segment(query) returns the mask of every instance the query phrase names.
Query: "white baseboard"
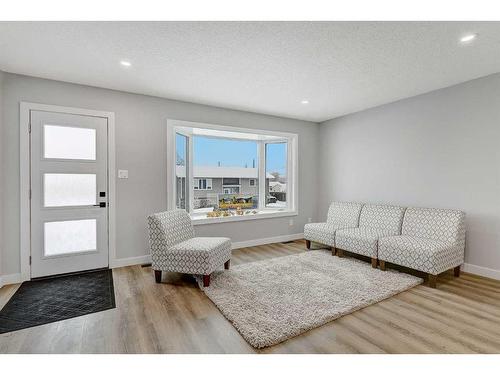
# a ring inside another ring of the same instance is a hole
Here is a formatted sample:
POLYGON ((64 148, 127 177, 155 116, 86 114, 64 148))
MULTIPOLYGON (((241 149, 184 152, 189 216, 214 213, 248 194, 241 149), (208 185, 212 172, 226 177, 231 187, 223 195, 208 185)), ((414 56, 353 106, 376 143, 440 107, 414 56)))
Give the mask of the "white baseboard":
POLYGON ((500 280, 500 270, 493 269, 491 268, 483 267, 471 264, 465 263, 462 267, 462 271, 477 275, 494 279, 499 280, 500 280))
POLYGON ((21 283, 23 281, 21 273, 17 273, 15 274, 3 275, 1 278, 0 283, 0 287, 5 285, 21 283))
POLYGON ((256 246, 268 244, 275 243, 291 241, 301 239, 303 238, 303 233, 299 233, 295 234, 285 235, 279 236, 252 240, 237 242, 232 242, 232 250, 241 248, 256 246))
POLYGON ((122 258, 114 259, 110 265, 110 268, 114 268, 130 266, 134 265, 151 263, 151 257, 149 254, 145 255, 134 257, 122 258))
MULTIPOLYGON (((286 235, 259 239, 246 241, 236 242, 232 243, 232 249, 236 249, 241 248, 282 242, 291 241, 303 238, 303 233, 296 234, 286 235)), ((123 267, 141 264, 151 263, 151 257, 148 253, 148 255, 139 256, 135 257, 123 258, 116 259, 111 262, 110 268, 114 268, 123 267)))

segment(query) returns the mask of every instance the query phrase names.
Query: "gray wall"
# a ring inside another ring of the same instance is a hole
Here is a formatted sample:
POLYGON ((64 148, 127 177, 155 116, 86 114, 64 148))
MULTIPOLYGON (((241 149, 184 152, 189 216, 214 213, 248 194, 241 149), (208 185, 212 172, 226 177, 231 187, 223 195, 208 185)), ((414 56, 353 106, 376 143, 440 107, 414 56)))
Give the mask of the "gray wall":
MULTIPOLYGON (((0 194, 3 190, 3 155, 3 128, 2 124, 3 120, 3 81, 4 73, 0 70, 0 147, 0 194)), ((3 241, 3 224, 2 226, 3 218, 2 199, 0 199, 0 288, 3 284, 2 279, 3 272, 2 271, 2 255, 4 246, 3 241)))
POLYGON ((240 181, 241 184, 240 191, 241 194, 249 195, 253 195, 257 194, 258 190, 258 179, 255 179, 255 184, 254 186, 250 186, 250 179, 248 178, 241 178, 240 181))
POLYGON ((320 124, 320 172, 318 188, 318 212, 321 218, 325 217, 328 203, 333 200, 372 202, 463 209, 467 215, 467 239, 466 262, 474 265, 500 270, 500 73, 451 87, 343 117, 320 124))
POLYGON ((315 218, 317 169, 308 167, 317 164, 318 125, 313 123, 206 106, 79 85, 10 74, 4 74, 4 105, 2 151, 4 159, 4 182, 2 186, 4 250, 3 262, 4 274, 20 272, 19 255, 19 102, 24 101, 111 111, 116 114, 116 151, 117 169, 129 169, 129 180, 117 180, 117 257, 122 258, 144 255, 148 253, 147 233, 145 224, 146 216, 150 213, 164 210, 167 205, 166 166, 166 122, 168 118, 242 127, 299 133, 299 215, 294 218, 294 224, 289 227, 289 218, 281 218, 196 226, 196 232, 200 235, 229 236, 235 242, 290 234, 301 233, 308 218, 315 218))

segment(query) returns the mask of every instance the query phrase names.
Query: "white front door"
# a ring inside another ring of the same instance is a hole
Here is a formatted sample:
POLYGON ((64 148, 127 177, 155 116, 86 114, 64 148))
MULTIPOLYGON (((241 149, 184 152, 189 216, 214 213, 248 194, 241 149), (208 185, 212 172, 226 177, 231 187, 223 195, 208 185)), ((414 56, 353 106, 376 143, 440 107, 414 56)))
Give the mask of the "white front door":
POLYGON ((107 200, 108 158, 107 141, 108 125, 107 118, 30 110, 31 134, 31 274, 31 278, 108 267, 108 209, 107 200))

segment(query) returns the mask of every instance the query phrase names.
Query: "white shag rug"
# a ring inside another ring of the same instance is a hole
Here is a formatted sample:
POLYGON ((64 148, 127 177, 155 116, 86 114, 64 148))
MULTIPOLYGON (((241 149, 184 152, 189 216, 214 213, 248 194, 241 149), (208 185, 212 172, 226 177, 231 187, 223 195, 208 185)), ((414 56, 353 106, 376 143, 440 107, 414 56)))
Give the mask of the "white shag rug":
POLYGON ((392 270, 383 271, 372 268, 370 264, 356 259, 332 256, 330 251, 315 250, 299 254, 243 264, 223 272, 219 271, 214 273, 209 287, 204 288, 199 277, 198 282, 201 288, 246 340, 254 347, 261 348, 274 345, 343 316, 392 296, 422 283, 422 279, 392 270))

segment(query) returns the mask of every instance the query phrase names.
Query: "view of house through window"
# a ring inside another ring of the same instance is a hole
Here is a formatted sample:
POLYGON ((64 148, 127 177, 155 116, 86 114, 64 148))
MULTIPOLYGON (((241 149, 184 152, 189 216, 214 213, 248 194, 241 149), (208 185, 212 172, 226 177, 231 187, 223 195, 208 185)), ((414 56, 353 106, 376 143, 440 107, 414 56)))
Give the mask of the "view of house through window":
POLYGON ((289 160, 289 138, 281 136, 263 135, 254 133, 230 132, 206 129, 188 128, 182 127, 182 134, 176 133, 175 141, 176 157, 176 207, 186 209, 195 218, 207 218, 252 215, 290 210, 290 191, 288 182, 289 160))
POLYGON ((286 176, 287 166, 287 142, 282 142, 278 143, 267 143, 265 152, 266 158, 266 174, 270 177, 266 179, 266 207, 286 208, 287 196, 287 180, 286 176))
POLYGON ((250 180, 257 181, 258 173, 257 163, 258 159, 258 142, 254 141, 238 139, 230 139, 218 137, 193 135, 193 167, 194 187, 192 212, 196 214, 203 214, 220 213, 221 216, 246 210, 254 210, 258 208, 258 185, 250 186, 250 180), (202 181, 210 180, 210 189, 202 188, 202 181))

